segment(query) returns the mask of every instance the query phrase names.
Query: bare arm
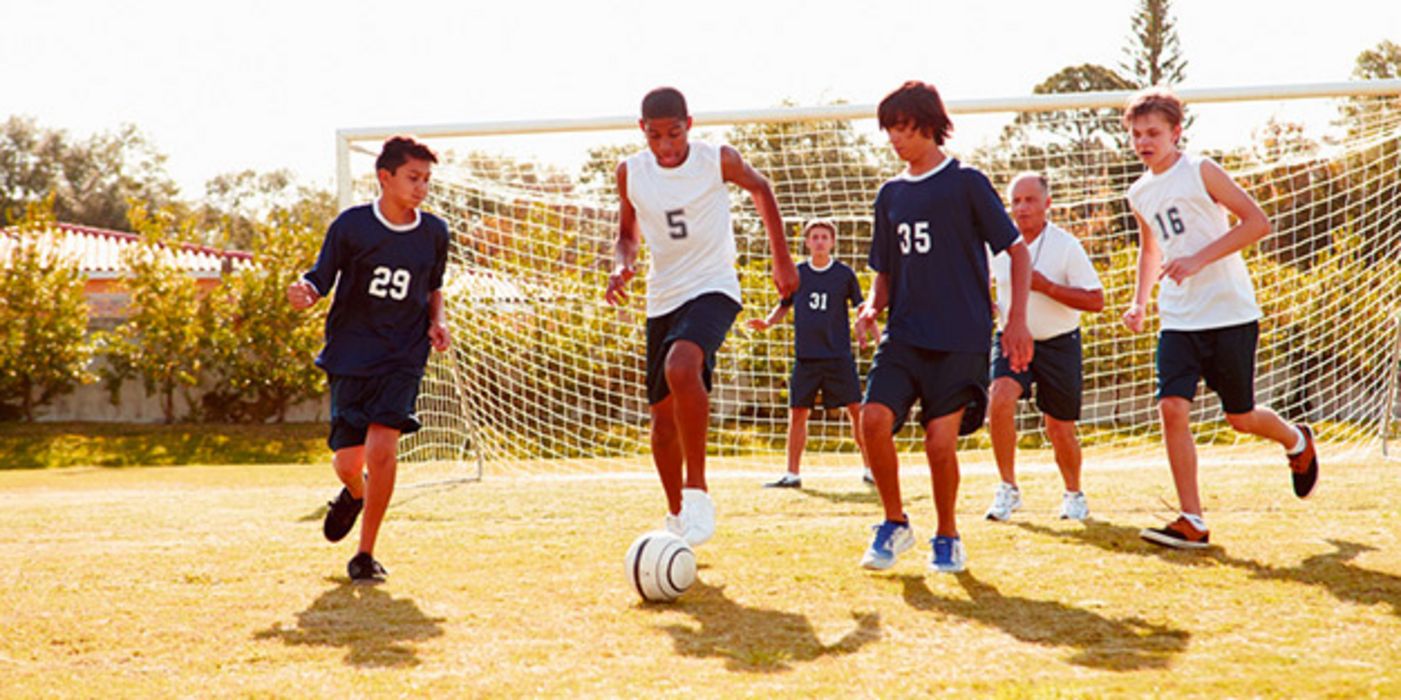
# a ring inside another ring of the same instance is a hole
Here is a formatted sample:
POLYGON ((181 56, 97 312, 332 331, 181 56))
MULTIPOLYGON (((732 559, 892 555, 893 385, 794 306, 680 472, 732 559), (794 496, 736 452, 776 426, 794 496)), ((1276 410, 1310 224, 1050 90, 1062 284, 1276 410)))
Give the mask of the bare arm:
POLYGON ((1147 304, 1152 291, 1160 276, 1162 253, 1154 233, 1142 216, 1135 209, 1134 214, 1138 223, 1140 248, 1138 257, 1136 286, 1131 306, 1123 315, 1124 324, 1133 332, 1141 332, 1144 326, 1147 304))
POLYGON ((1103 289, 1086 289, 1058 284, 1050 280, 1040 273, 1033 271, 1031 283, 1031 291, 1039 292, 1062 304, 1081 311, 1096 312, 1103 310, 1104 300, 1103 289))
POLYGON ((889 300, 889 275, 884 272, 878 272, 872 284, 871 291, 866 300, 859 308, 855 328, 858 338, 859 347, 863 349, 867 346, 867 336, 874 338, 879 337, 879 330, 877 320, 881 312, 887 308, 889 300))
POLYGON ((748 327, 757 331, 764 331, 782 321, 786 316, 791 306, 780 303, 773 308, 766 318, 762 319, 751 319, 748 323, 748 327))
POLYGON ((721 146, 721 168, 724 181, 736 184, 748 192, 763 222, 769 241, 772 257, 772 272, 775 284, 781 296, 788 297, 797 291, 799 280, 797 271, 788 248, 782 220, 777 203, 767 179, 746 163, 735 149, 727 146, 721 146))
POLYGON ((635 273, 635 265, 640 247, 640 239, 636 224, 636 213, 627 195, 627 171, 625 162, 619 164, 616 173, 617 189, 620 200, 619 217, 619 226, 614 248, 614 262, 605 293, 605 299, 611 306, 627 302, 626 286, 635 273))
POLYGON ((1025 243, 1020 240, 1007 249, 1010 258, 1011 298, 1008 310, 1008 317, 1002 335, 1003 352, 1008 358, 1013 371, 1024 371, 1031 361, 1034 347, 1033 340, 1026 322, 1027 302, 1030 291, 1032 262, 1025 243))
POLYGON ((441 289, 432 292, 429 297, 429 312, 430 324, 428 334, 433 348, 439 352, 447 350, 451 343, 451 337, 446 322, 443 295, 441 289))
POLYGON ((1201 165, 1201 176, 1207 192, 1213 200, 1223 205, 1239 219, 1239 223, 1220 237, 1191 256, 1169 260, 1163 270, 1163 275, 1180 283, 1210 264, 1257 242, 1270 233, 1270 224, 1262 209, 1219 165, 1205 160, 1201 165))

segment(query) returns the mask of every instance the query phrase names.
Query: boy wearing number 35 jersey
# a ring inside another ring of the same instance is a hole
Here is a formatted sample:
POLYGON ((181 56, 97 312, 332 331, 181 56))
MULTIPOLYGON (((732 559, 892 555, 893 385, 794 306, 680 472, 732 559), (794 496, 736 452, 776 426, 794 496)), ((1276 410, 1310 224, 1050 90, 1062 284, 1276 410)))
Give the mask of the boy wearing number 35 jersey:
POLYGON ((1178 548, 1205 548, 1209 541, 1198 490, 1196 449, 1190 426, 1190 407, 1201 378, 1218 396, 1227 419, 1234 430, 1271 439, 1286 449, 1294 493, 1304 499, 1313 491, 1319 473, 1312 433, 1308 425, 1290 425, 1269 408, 1255 405, 1253 384, 1260 312, 1241 250, 1268 235, 1271 226, 1257 203, 1214 161, 1178 150, 1184 106, 1174 94, 1157 87, 1140 93, 1130 100, 1123 119, 1136 153, 1148 169, 1127 191, 1139 225, 1140 249, 1134 302, 1122 319, 1134 333, 1143 330, 1148 296, 1161 279, 1158 303, 1162 323, 1157 352, 1158 405, 1169 462, 1182 509, 1179 518, 1163 527, 1142 530, 1142 538, 1155 544, 1178 548), (1240 220, 1231 227, 1223 207, 1240 220))
POLYGON ((620 207, 614 266, 604 295, 610 305, 627 302, 626 285, 633 276, 642 237, 651 252, 651 267, 647 278, 646 385, 651 415, 651 449, 668 504, 665 528, 698 546, 715 533, 715 511, 706 489, 705 463, 709 418, 709 393, 716 355, 742 305, 726 183, 734 183, 749 192, 763 220, 773 258, 773 278, 782 296, 794 293, 799 279, 786 245, 778 206, 767 180, 747 164, 733 148, 687 140, 692 122, 682 93, 672 88, 657 88, 644 97, 639 124, 649 147, 619 163, 616 175, 620 207))
POLYGON ((325 517, 323 530, 328 541, 339 541, 351 530, 363 507, 364 513, 358 552, 347 566, 352 582, 380 582, 387 573, 372 555, 378 532, 392 495, 396 478, 398 437, 421 428, 414 409, 430 348, 445 351, 451 343, 443 313, 442 284, 451 239, 444 221, 417 209, 426 195, 435 153, 411 138, 397 137, 387 140, 375 164, 382 195, 373 203, 347 209, 331 224, 314 267, 287 290, 292 306, 302 310, 335 290, 325 329, 326 345, 315 363, 327 372, 331 396, 331 428, 328 443, 334 454, 333 467, 344 486, 325 517))

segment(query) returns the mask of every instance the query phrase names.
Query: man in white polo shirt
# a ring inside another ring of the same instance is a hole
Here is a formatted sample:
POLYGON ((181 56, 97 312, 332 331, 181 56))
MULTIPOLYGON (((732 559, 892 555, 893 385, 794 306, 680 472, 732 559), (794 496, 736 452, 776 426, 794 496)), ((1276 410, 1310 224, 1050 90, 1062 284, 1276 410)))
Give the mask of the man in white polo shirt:
MULTIPOLYGON (((989 400, 989 431, 1001 480, 986 518, 1004 522, 1023 504, 1015 475, 1016 432, 1015 417, 1018 399, 1031 396, 1032 388, 1066 488, 1059 516, 1063 519, 1085 520, 1090 512, 1080 484, 1081 453, 1075 429, 1081 408, 1083 376, 1079 312, 1098 312, 1104 307, 1102 285, 1084 249, 1073 235, 1046 220, 1051 201, 1048 183, 1040 173, 1022 173, 1013 180, 1009 189, 1012 217, 1026 243, 1032 260, 1033 274, 1027 314, 1028 324, 1035 342, 1032 364, 1023 372, 1013 372, 999 342, 993 342, 992 381, 989 400)), ((1006 319, 1011 284, 1009 258, 1001 253, 989 263, 997 285, 998 318, 1006 319)))

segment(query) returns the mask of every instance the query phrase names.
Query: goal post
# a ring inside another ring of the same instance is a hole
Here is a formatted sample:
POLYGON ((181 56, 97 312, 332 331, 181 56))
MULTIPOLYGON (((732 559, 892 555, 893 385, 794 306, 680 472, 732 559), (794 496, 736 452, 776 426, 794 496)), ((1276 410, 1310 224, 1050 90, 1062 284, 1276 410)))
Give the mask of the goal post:
MULTIPOLYGON (((601 299, 617 223, 611 173, 620 156, 644 148, 633 116, 343 129, 337 132, 337 191, 342 207, 374 197, 374 182, 364 162, 389 135, 414 134, 443 155, 425 208, 447 218, 455 240, 444 289, 456 347, 432 356, 421 403, 426 430, 403 441, 404 460, 489 463, 495 469, 541 460, 561 469, 650 469, 643 375, 643 313, 640 299, 618 310, 601 299)), ((1264 208, 1274 227, 1270 237, 1244 252, 1262 309, 1256 394, 1288 419, 1311 422, 1334 455, 1375 450, 1393 423, 1396 339, 1393 320, 1401 295, 1401 79, 1321 84, 1178 90, 1197 122, 1187 131, 1188 148, 1214 156, 1264 208)), ((1126 460, 1161 454, 1153 395, 1153 333, 1129 334, 1117 319, 1132 293, 1137 231, 1123 194, 1141 170, 1117 122, 1129 91, 945 101, 956 127, 946 151, 986 172, 999 190, 1020 170, 1041 170, 1052 181, 1053 205, 1048 217, 1081 239, 1105 285, 1106 311, 1082 316, 1087 390, 1081 432, 1087 450, 1126 460)), ((875 105, 837 105, 696 113, 693 138, 731 143, 772 182, 795 256, 803 253, 796 228, 814 216, 834 220, 838 228, 837 257, 855 268, 869 289, 866 255, 873 197, 882 182, 900 170, 874 122, 875 105)), ((712 451, 722 468, 781 463, 787 414, 786 381, 792 354, 791 325, 758 334, 743 327, 744 319, 765 315, 777 299, 768 277, 766 238, 749 198, 732 189, 734 222, 745 308, 720 354, 712 400, 712 451)), ((843 415, 815 411, 809 442, 810 460, 860 466, 843 415)), ((1198 440, 1222 445, 1215 455, 1260 444, 1230 431, 1214 397, 1202 387, 1192 410, 1198 440)), ((1033 405, 1024 402, 1018 419, 1029 442, 1045 444, 1033 405)), ((909 427, 898 437, 901 449, 918 449, 918 433, 909 427)), ((965 448, 987 444, 985 430, 964 441, 965 448)), ((631 287, 635 298, 646 293, 641 274, 631 287)), ((870 352, 857 356, 864 375, 870 352)))

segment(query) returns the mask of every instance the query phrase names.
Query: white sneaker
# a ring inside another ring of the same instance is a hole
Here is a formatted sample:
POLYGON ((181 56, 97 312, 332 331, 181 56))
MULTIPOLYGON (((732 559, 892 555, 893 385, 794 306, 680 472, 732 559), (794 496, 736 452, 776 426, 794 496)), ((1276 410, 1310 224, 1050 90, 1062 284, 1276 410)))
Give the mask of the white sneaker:
POLYGON ((992 504, 986 514, 986 519, 1005 522, 1009 520, 1013 512, 1022 509, 1022 498, 1018 487, 1002 482, 998 487, 992 504))
POLYGON ((929 569, 946 573, 960 573, 966 570, 967 555, 960 537, 937 536, 930 540, 932 551, 929 569))
POLYGON ((875 482, 872 472, 869 468, 863 468, 862 481, 864 484, 874 486, 875 482))
POLYGON ((1089 516, 1089 511, 1085 495, 1081 492, 1072 493, 1068 492, 1064 494, 1059 516, 1060 519, 1077 520, 1081 521, 1086 520, 1089 516))
POLYGON ((683 489, 683 505, 680 518, 684 526, 683 538, 692 546, 698 546, 708 541, 713 536, 716 526, 716 513, 714 504, 707 493, 699 489, 683 489))
POLYGON ((802 481, 800 476, 789 472, 784 472, 782 476, 776 480, 764 484, 764 488, 801 488, 802 481))
POLYGON ((685 534, 685 527, 684 523, 679 515, 675 515, 668 513, 665 518, 663 530, 677 536, 684 538, 685 534))

